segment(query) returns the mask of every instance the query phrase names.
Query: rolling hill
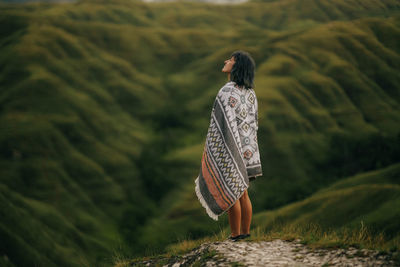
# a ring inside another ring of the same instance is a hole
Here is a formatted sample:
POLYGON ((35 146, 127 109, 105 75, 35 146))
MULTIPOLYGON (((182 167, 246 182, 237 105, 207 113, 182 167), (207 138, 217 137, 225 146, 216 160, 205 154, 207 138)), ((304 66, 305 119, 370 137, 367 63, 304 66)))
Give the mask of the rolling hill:
MULTIPOLYGON (((400 210, 399 206, 400 196, 400 189, 399 185, 400 179, 400 164, 397 163, 382 169, 361 173, 354 176, 343 179, 317 192, 311 196, 301 201, 286 206, 277 210, 270 212, 260 212, 254 218, 254 224, 267 232, 288 227, 300 229, 305 229, 310 228, 310 225, 318 225, 320 231, 328 232, 334 230, 346 237, 346 230, 353 229, 360 229, 364 227, 365 231, 370 231, 369 236, 364 231, 365 238, 376 237, 382 235, 380 242, 385 243, 386 249, 397 249, 400 242, 399 228, 398 223, 400 216, 400 210)), ((347 238, 352 238, 347 232, 347 238)))
MULTIPOLYGON (((121 248, 139 254, 149 250, 162 250, 167 244, 188 236, 196 238, 209 234, 226 225, 226 218, 215 224, 204 213, 193 193, 193 182, 197 173, 213 98, 226 79, 220 72, 224 60, 236 49, 248 50, 257 61, 256 90, 259 103, 259 140, 264 173, 250 189, 255 212, 262 212, 301 200, 343 178, 395 164, 400 158, 400 17, 398 1, 263 1, 255 1, 240 5, 219 5, 185 2, 148 4, 140 2, 115 0, 111 1, 82 1, 62 4, 28 3, 23 5, 1 4, 0 28, 0 122, 0 178, 1 215, 0 230, 2 265, 17 266, 35 263, 50 266, 106 265, 112 261, 112 252, 121 248)), ((358 188, 364 192, 373 192, 378 189, 366 186, 358 188)), ((390 198, 385 205, 395 205, 395 198, 390 198)))

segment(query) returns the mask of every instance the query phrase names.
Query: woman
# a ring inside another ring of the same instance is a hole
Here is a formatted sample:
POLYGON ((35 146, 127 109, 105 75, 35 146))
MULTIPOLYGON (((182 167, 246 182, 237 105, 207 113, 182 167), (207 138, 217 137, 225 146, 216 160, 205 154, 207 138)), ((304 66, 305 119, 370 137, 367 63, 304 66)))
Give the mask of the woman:
POLYGON ((253 83, 255 67, 254 59, 245 51, 236 51, 231 55, 230 59, 226 60, 222 72, 227 73, 229 81, 220 89, 214 103, 201 162, 200 174, 195 181, 196 186, 195 190, 197 197, 209 216, 215 220, 228 210, 231 233, 230 239, 235 241, 250 236, 250 226, 252 215, 252 205, 247 192, 249 182, 262 174, 257 138, 258 122, 258 105, 253 83))

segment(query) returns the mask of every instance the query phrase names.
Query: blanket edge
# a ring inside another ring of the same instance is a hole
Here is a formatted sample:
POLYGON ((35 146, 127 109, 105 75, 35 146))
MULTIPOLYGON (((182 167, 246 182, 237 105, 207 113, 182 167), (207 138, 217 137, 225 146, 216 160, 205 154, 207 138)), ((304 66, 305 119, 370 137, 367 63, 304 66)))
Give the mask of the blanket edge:
POLYGON ((207 213, 213 220, 218 221, 218 215, 213 212, 208 206, 200 191, 199 180, 198 182, 199 178, 198 176, 195 181, 195 190, 197 197, 198 198, 200 202, 203 207, 204 208, 205 208, 207 213))

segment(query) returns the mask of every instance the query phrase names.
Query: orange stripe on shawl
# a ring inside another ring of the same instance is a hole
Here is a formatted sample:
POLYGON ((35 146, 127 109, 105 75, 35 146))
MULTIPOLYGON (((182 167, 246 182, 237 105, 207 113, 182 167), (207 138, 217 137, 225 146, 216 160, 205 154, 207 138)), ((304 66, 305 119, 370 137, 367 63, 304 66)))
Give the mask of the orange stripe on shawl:
POLYGON ((221 193, 223 198, 229 206, 233 203, 233 202, 232 198, 228 195, 224 187, 221 185, 218 173, 217 173, 215 168, 213 164, 209 162, 209 157, 206 157, 206 163, 213 175, 211 176, 213 177, 215 182, 222 193, 221 193))
POLYGON ((202 176, 203 176, 209 191, 220 208, 224 210, 228 208, 229 207, 222 197, 222 195, 214 183, 215 179, 216 180, 213 176, 213 172, 212 174, 208 169, 206 165, 206 160, 207 156, 205 152, 203 153, 202 168, 202 176))

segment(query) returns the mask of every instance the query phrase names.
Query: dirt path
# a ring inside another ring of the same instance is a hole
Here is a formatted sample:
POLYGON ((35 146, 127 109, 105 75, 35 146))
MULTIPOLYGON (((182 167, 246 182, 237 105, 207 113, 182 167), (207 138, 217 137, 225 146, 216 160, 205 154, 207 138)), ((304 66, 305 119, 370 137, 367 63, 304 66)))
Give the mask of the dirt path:
POLYGON ((342 249, 311 249, 299 242, 300 240, 290 242, 281 240, 267 241, 253 241, 249 242, 245 241, 235 242, 226 240, 222 242, 205 243, 183 256, 168 259, 168 260, 141 262, 140 266, 166 266, 170 267, 187 266, 267 266, 367 266, 396 266, 390 254, 381 254, 377 251, 362 249, 350 248, 346 250, 342 249))
MULTIPOLYGON (((298 240, 294 242, 290 242, 281 240, 276 240, 268 242, 266 241, 254 242, 231 242, 227 241, 218 243, 211 244, 210 248, 215 250, 227 259, 232 259, 233 262, 239 262, 246 266, 394 266, 394 262, 389 260, 389 256, 379 255, 379 251, 360 250, 353 248, 347 250, 341 249, 332 250, 320 249, 312 250, 301 244, 298 240)), ((206 266, 217 266, 211 263, 206 266)), ((225 266, 232 266, 229 263, 225 266)))

